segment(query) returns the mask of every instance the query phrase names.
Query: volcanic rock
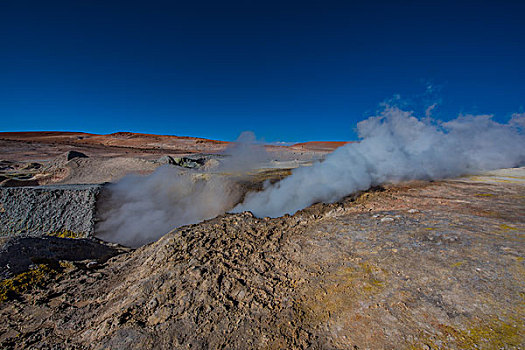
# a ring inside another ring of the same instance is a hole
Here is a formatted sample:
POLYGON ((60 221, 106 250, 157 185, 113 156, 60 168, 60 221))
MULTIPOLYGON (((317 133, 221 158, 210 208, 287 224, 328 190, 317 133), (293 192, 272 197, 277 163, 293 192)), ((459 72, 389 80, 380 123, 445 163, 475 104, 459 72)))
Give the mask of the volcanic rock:
POLYGON ((176 165, 182 167, 191 169, 198 168, 205 164, 206 159, 204 158, 197 158, 181 157, 173 158, 172 156, 166 155, 157 160, 157 163, 164 164, 176 165))
POLYGON ((523 319, 523 279, 525 248, 520 242, 525 230, 522 213, 525 185, 516 177, 506 182, 491 182, 466 179, 428 183, 420 182, 387 187, 382 191, 371 191, 365 196, 352 196, 338 203, 314 205, 292 216, 259 219, 249 213, 229 214, 198 224, 177 228, 156 242, 109 260, 97 270, 74 269, 57 277, 50 276, 36 288, 0 305, 0 345, 10 348, 78 348, 85 349, 128 348, 145 349, 230 348, 399 349, 407 348, 466 349, 477 348, 518 349, 523 347, 525 330, 523 319), (389 225, 381 225, 375 217, 396 217, 389 225), (416 216, 407 212, 414 206, 421 210, 416 216))
POLYGON ((180 158, 175 158, 174 160, 174 164, 179 166, 181 167, 193 169, 194 168, 199 168, 203 165, 205 164, 205 158, 198 158, 194 159, 192 158, 182 157, 180 158))
POLYGON ((53 185, 51 186, 4 187, 0 189, 0 237, 25 235, 40 236, 47 234, 65 235, 69 236, 73 235, 78 238, 91 236, 94 232, 96 205, 97 198, 101 191, 103 185, 53 185))
POLYGON ((89 157, 85 154, 81 152, 72 150, 66 153, 66 157, 67 161, 69 161, 76 158, 87 158, 89 157))

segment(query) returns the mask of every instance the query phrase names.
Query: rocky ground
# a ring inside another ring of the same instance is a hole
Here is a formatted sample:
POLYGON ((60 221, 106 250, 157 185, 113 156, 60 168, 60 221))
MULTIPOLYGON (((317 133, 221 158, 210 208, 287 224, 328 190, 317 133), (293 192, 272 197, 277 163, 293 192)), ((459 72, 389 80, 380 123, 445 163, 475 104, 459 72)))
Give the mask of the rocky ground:
MULTIPOLYGON (((29 186, 55 184, 97 184, 115 181, 128 174, 149 174, 165 162, 165 156, 200 158, 207 160, 220 158, 230 143, 200 138, 138 134, 123 132, 106 135, 100 135, 72 132, 0 132, 0 186, 29 186)), ((277 160, 279 164, 272 166, 293 168, 321 157, 345 143, 339 142, 310 142, 293 145, 288 147, 267 145, 265 148, 271 158, 277 160)))
POLYGON ((155 242, 130 252, 120 251, 118 255, 106 261, 54 259, 35 261, 33 269, 0 282, 0 343, 5 348, 28 349, 95 349, 152 348, 170 349, 203 348, 229 348, 411 349, 519 349, 525 346, 525 240, 525 170, 521 168, 479 176, 438 182, 415 182, 374 189, 333 204, 317 204, 294 215, 273 219, 257 219, 249 213, 227 214, 199 224, 178 228, 155 242))
MULTIPOLYGON (((437 182, 414 182, 375 188, 332 204, 316 204, 294 215, 273 219, 257 219, 249 213, 227 214, 205 222, 176 229, 153 243, 134 250, 97 240, 81 229, 60 229, 66 224, 91 227, 99 186, 69 186, 64 184, 96 184, 116 180, 129 173, 149 174, 162 164, 171 164, 189 173, 196 160, 209 169, 221 162, 227 143, 194 138, 123 133, 109 134, 47 133, 0 133, 0 176, 1 196, 0 219, 9 221, 6 214, 24 212, 20 234, 0 234, 0 348, 30 349, 221 348, 416 349, 522 349, 525 344, 525 220, 525 168, 507 169, 464 178, 437 182), (27 234, 33 222, 37 228, 51 223, 61 227, 27 234), (60 186, 20 188, 53 184, 60 186), (28 209, 24 211, 20 204, 28 202, 28 209)), ((317 159, 344 143, 311 142, 283 147, 267 146, 272 158, 263 169, 241 176, 221 172, 220 176, 231 176, 246 190, 258 189, 266 178, 275 181, 289 174, 290 169, 317 159)))

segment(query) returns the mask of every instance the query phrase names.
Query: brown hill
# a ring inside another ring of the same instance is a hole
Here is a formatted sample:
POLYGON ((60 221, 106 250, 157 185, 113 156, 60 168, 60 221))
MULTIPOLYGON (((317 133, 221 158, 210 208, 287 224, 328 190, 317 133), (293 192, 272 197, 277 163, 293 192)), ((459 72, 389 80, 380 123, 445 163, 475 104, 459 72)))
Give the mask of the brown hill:
POLYGON ((311 142, 297 143, 289 147, 289 148, 300 150, 313 151, 330 152, 334 150, 351 142, 343 141, 309 141, 311 142))
POLYGON ((64 132, 44 131, 42 132, 6 132, 0 133, 0 140, 20 141, 60 145, 70 145, 80 147, 102 146, 116 148, 121 148, 148 151, 159 151, 163 150, 167 151, 183 153, 214 152, 222 150, 229 142, 193 137, 148 134, 125 132, 119 132, 110 134, 102 135, 78 132, 64 132))
MULTIPOLYGON (((223 149, 231 142, 194 137, 167 135, 161 135, 127 132, 119 132, 103 135, 79 132, 39 131, 33 132, 0 132, 0 140, 21 141, 54 144, 65 144, 77 146, 96 146, 119 147, 140 150, 154 150, 181 151, 189 153, 208 152, 216 152, 223 149)), ((297 143, 290 146, 280 146, 270 145, 266 147, 269 149, 279 149, 288 148, 292 150, 320 152, 330 152, 350 142, 342 141, 311 141, 309 142, 297 143)))

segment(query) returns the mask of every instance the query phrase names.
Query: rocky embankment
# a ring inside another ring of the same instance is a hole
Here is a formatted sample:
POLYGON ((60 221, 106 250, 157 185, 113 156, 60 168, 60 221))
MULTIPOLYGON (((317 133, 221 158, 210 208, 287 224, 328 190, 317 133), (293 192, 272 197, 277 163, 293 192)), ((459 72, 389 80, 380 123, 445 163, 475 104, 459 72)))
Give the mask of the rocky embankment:
MULTIPOLYGON (((37 266, 43 265, 52 268, 48 271, 62 270, 60 261, 77 262, 83 261, 95 266, 124 251, 124 248, 102 242, 94 238, 95 228, 96 202, 102 190, 103 185, 54 185, 52 186, 22 187, 0 187, 0 256, 0 280, 11 279, 37 266)), ((29 287, 35 280, 31 278, 26 283, 22 283, 17 287, 29 287)), ((0 294, 0 298, 15 295, 7 289, 2 291, 8 294, 0 294)))
POLYGON ((247 213, 222 216, 199 224, 182 227, 135 251, 116 256, 94 268, 62 261, 59 269, 41 261, 31 274, 4 280, 3 291, 32 277, 36 282, 33 287, 6 293, 0 308, 0 344, 6 348, 65 349, 145 349, 228 348, 422 349, 519 349, 524 347, 525 247, 524 243, 525 175, 513 173, 504 177, 496 175, 430 183, 419 182, 373 190, 331 205, 317 204, 294 215, 273 219, 258 219, 247 213))
POLYGON ((95 226, 96 202, 103 186, 99 185, 50 185, 52 186, 0 187, 0 238, 16 236, 31 236, 54 235, 79 238, 93 236, 95 226))

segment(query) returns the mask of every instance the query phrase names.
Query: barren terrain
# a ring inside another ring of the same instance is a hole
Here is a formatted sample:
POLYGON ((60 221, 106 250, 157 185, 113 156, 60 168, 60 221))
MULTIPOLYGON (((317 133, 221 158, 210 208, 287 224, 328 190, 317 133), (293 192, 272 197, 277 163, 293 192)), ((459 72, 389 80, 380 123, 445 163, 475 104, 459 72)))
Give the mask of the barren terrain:
MULTIPOLYGON (((5 348, 28 349, 113 349, 134 348, 149 349, 224 348, 403 349, 519 349, 525 346, 525 220, 525 167, 496 171, 469 177, 432 182, 417 181, 374 188, 331 204, 316 204, 295 214, 273 219, 255 217, 250 213, 226 214, 204 222, 175 229, 157 241, 135 250, 114 247, 113 258, 93 256, 82 260, 57 254, 43 260, 34 259, 32 269, 2 281, 0 299, 0 343, 5 348)), ((2 159, 12 162, 4 172, 10 181, 15 170, 32 176, 21 181, 37 180, 38 184, 113 181, 129 172, 151 173, 159 164, 155 160, 164 155, 197 155, 215 160, 225 144, 213 141, 139 135, 133 146, 134 135, 122 134, 104 136, 80 134, 13 135, 5 133, 0 136, 2 159), (71 149, 84 153, 90 158, 62 159, 71 149), (23 169, 32 162, 43 165, 38 169, 23 169)), ((318 159, 340 144, 311 144, 269 148, 277 161, 273 171, 278 172, 318 159)), ((60 239, 70 242, 71 238, 53 237, 54 246, 60 239)))
MULTIPOLYGON (((123 132, 106 135, 100 135, 72 132, 0 132, 0 183, 7 181, 9 186, 26 186, 56 184, 92 184, 115 181, 130 173, 148 174, 154 171, 158 166, 164 164, 159 159, 167 155, 174 157, 188 156, 207 159, 221 157, 221 153, 231 143, 190 137, 164 136, 123 132), (67 153, 71 151, 80 152, 86 156, 69 159, 67 153)), ((266 151, 274 158, 282 163, 279 167, 295 168, 300 164, 321 158, 325 154, 344 144, 340 142, 311 142, 288 146, 265 146, 266 151)))

